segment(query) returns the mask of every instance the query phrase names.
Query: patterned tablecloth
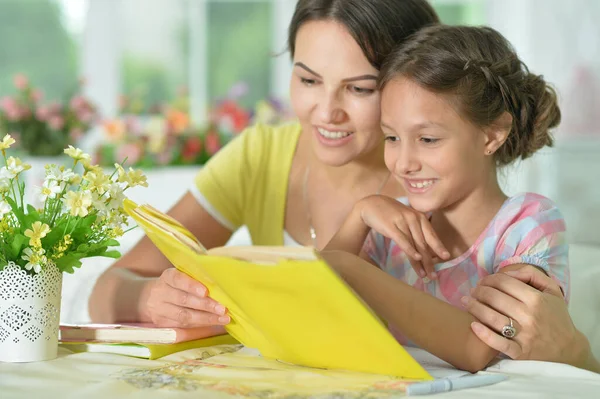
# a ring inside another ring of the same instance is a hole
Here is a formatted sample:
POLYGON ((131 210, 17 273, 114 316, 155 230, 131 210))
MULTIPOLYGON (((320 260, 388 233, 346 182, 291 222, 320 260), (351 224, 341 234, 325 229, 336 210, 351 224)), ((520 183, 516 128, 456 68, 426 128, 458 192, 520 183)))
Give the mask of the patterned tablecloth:
MULTIPOLYGON (((338 371, 329 371, 298 367, 260 357, 255 351, 233 345, 191 350, 152 361, 110 354, 90 353, 73 353, 64 348, 59 348, 59 357, 52 361, 22 364, 0 363, 0 398, 108 398, 119 397, 138 398, 261 398, 278 399, 329 398, 344 399, 367 398, 390 398, 402 396, 406 382, 389 377, 338 371)), ((594 398, 600 391, 600 375, 563 365, 540 362, 518 362, 503 359, 485 372, 509 374, 509 380, 492 386, 440 394, 435 397, 486 398, 533 398, 537 397, 594 398)), ((411 353, 435 378, 466 374, 423 351, 412 348, 411 353)))

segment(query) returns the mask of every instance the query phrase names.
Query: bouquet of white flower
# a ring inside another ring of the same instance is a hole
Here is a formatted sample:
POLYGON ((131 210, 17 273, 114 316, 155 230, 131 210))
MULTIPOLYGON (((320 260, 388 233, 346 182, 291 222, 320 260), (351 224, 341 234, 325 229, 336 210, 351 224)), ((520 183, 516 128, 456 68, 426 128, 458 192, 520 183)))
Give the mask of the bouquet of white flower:
POLYGON ((45 178, 42 186, 37 191, 41 205, 37 208, 24 202, 25 184, 20 177, 31 166, 12 156, 7 158, 6 151, 16 141, 7 134, 0 143, 0 148, 6 164, 0 168, 0 272, 7 265, 13 263, 33 274, 39 273, 46 267, 53 264, 62 272, 72 272, 81 265, 81 259, 98 256, 117 258, 121 253, 111 248, 119 245, 117 238, 124 234, 128 219, 123 207, 124 193, 128 188, 140 185, 147 187, 146 177, 138 170, 125 171, 120 164, 115 164, 115 171, 109 176, 99 166, 90 164, 91 157, 80 150, 71 146, 63 151, 74 160, 71 168, 51 164, 45 166, 45 178))

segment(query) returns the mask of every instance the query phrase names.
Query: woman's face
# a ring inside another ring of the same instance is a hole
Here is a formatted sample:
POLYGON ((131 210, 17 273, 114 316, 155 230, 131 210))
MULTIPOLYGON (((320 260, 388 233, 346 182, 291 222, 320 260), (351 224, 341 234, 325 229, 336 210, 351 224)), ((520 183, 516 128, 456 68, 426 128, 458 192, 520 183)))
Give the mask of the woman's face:
POLYGON ((333 21, 312 21, 306 23, 297 31, 294 64, 290 88, 292 106, 302 126, 304 134, 310 134, 313 152, 320 161, 333 166, 339 166, 364 157, 379 155, 379 151, 373 151, 381 145, 383 138, 380 127, 380 97, 376 87, 377 70, 369 62, 356 42, 343 26, 333 21))

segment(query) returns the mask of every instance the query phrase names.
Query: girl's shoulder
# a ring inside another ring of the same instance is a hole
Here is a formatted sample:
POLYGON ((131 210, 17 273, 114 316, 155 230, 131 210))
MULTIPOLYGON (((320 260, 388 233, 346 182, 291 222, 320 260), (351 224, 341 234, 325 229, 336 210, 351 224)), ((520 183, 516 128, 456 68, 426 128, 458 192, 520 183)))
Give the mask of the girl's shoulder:
POLYGON ((507 199, 495 218, 486 235, 488 237, 495 236, 499 247, 519 247, 523 248, 536 245, 545 237, 548 242, 556 242, 558 237, 563 237, 566 227, 563 215, 554 201, 537 193, 521 193, 507 199))
POLYGON ((550 199, 542 195, 536 193, 528 192, 523 192, 510 197, 504 203, 511 208, 518 208, 525 209, 538 208, 542 210, 552 209, 557 207, 556 203, 550 199))
POLYGON ((508 198, 500 209, 495 218, 496 223, 507 225, 511 225, 525 219, 533 219, 542 222, 547 219, 562 219, 563 217, 556 203, 550 199, 540 194, 528 192, 523 192, 508 198))

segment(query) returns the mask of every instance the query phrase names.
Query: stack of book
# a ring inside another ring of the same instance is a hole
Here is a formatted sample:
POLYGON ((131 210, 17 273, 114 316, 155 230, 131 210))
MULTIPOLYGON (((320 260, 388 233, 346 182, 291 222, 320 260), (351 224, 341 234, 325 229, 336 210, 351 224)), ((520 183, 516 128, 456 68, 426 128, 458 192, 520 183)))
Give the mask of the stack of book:
POLYGON ((151 324, 85 324, 81 325, 63 324, 60 328, 60 341, 63 346, 75 352, 91 352, 112 353, 149 359, 153 360, 170 354, 190 349, 227 344, 235 344, 239 343, 220 326, 203 327, 186 329, 180 328, 165 328, 157 327, 151 324))

